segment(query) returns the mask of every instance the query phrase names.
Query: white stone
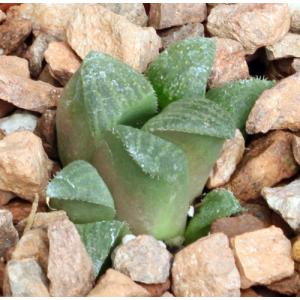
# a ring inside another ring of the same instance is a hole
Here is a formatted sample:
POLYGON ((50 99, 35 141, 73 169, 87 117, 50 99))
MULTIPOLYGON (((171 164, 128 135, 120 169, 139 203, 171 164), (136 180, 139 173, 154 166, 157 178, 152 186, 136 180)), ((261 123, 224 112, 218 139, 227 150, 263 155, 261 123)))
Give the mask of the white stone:
POLYGON ((136 236, 132 234, 129 234, 125 235, 122 239, 122 244, 125 244, 130 241, 136 238, 136 236))
POLYGON ((19 131, 24 131, 24 130, 33 132, 35 130, 37 123, 38 117, 28 112, 21 112, 19 111, 7 117, 3 118, 0 119, 0 127, 6 135, 19 131))
POLYGON ((279 213, 286 222, 296 231, 300 231, 300 179, 297 179, 289 184, 281 187, 269 188, 265 187, 262 191, 263 196, 266 200, 270 208, 279 213))

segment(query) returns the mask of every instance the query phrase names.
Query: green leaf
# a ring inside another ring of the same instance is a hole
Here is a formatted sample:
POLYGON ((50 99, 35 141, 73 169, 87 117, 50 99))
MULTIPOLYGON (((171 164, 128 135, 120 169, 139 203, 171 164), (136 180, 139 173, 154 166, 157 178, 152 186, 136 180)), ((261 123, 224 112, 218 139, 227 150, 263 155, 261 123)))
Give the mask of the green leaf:
POLYGON ((161 137, 175 144, 184 151, 188 161, 189 177, 189 191, 190 203, 196 196, 200 195, 207 180, 210 172, 221 151, 223 143, 225 138, 230 138, 234 135, 235 127, 228 113, 219 106, 211 101, 204 98, 195 98, 188 101, 185 99, 179 100, 170 104, 159 114, 151 119, 144 125, 143 129, 161 137))
POLYGON ((93 162, 96 167, 107 184, 113 196, 117 210, 117 215, 118 219, 126 221, 129 225, 134 234, 148 234, 152 235, 158 239, 167 240, 183 235, 187 217, 187 213, 189 206, 187 195, 187 163, 183 152, 176 146, 145 131, 127 126, 119 125, 105 133, 102 144, 96 153, 93 162))
POLYGON ((198 239, 208 234, 210 230, 211 224, 216 220, 220 218, 227 217, 238 213, 242 211, 242 207, 240 205, 238 200, 234 197, 233 193, 225 189, 221 188, 219 189, 215 189, 206 195, 201 204, 195 213, 194 217, 190 221, 187 227, 185 234, 185 243, 187 244, 193 242, 198 239))
POLYGON ((262 80, 257 78, 253 78, 248 80, 240 80, 232 82, 226 84, 221 87, 214 88, 208 91, 206 95, 207 98, 222 106, 225 110, 229 112, 235 122, 236 127, 244 131, 245 124, 249 114, 258 97, 259 97, 264 90, 271 88, 274 84, 274 82, 266 80, 262 80))
POLYGON ((89 255, 91 256, 93 262, 95 274, 96 278, 106 265, 107 260, 109 260, 110 255, 113 249, 120 241, 124 234, 126 227, 124 223, 116 220, 110 221, 104 221, 92 223, 84 224, 76 224, 77 229, 89 255))
POLYGON ((155 61, 151 63, 146 73, 155 90, 159 100, 159 105, 162 109, 170 103, 179 99, 186 98, 186 99, 205 95, 206 88, 208 79, 214 62, 216 45, 215 44, 215 40, 210 38, 196 38, 194 39, 189 39, 175 43, 162 52, 155 61))
POLYGON ((114 219, 115 213, 114 203, 110 192, 95 168, 85 161, 74 161, 58 173, 52 181, 48 184, 47 191, 47 195, 50 199, 49 206, 58 210, 65 210, 69 218, 75 223, 88 223, 98 221, 114 219))
POLYGON ((64 164, 79 159, 90 161, 96 149, 101 141, 103 132, 117 124, 121 124, 135 126, 142 126, 144 122, 156 113, 157 109, 157 100, 153 88, 143 75, 135 71, 127 65, 116 59, 106 54, 92 51, 86 56, 79 69, 72 77, 65 88, 58 104, 57 115, 57 127, 58 145, 60 158, 64 164))

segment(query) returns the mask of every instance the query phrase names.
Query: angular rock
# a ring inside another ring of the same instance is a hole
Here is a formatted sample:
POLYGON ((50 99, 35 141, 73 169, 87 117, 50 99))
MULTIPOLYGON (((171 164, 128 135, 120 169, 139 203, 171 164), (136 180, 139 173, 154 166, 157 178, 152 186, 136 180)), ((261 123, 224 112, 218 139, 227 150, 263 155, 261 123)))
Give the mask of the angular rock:
POLYGON ((20 108, 24 109, 38 112, 43 113, 46 109, 56 107, 58 99, 60 95, 61 89, 55 87, 41 81, 36 81, 15 75, 0 72, 0 98, 20 108))
POLYGON ((216 51, 214 64, 212 69, 208 84, 209 88, 221 86, 225 83, 240 79, 247 79, 249 76, 249 72, 247 63, 245 59, 245 53, 243 48, 241 44, 233 39, 221 38, 216 38, 216 51))
POLYGON ((41 32, 41 33, 37 35, 32 44, 26 52, 25 56, 28 61, 29 61, 29 65, 31 74, 34 78, 37 78, 39 74, 40 74, 42 70, 44 57, 44 53, 46 50, 50 42, 55 40, 57 39, 53 36, 49 34, 41 32))
POLYGON ((291 242, 286 238, 281 229, 271 225, 270 227, 251 232, 246 233, 237 236, 231 239, 231 242, 237 266, 241 276, 241 288, 245 289, 258 284, 263 285, 270 284, 274 282, 293 275, 294 271, 294 263, 291 256, 291 242))
POLYGON ((252 199, 256 199, 260 197, 261 190, 265 187, 271 187, 280 182, 281 180, 289 178, 296 174, 298 170, 298 166, 294 159, 291 146, 292 134, 288 132, 280 131, 276 131, 268 134, 251 142, 247 149, 243 158, 234 174, 232 176, 230 182, 225 186, 231 190, 240 201, 248 201, 252 199))
MULTIPOLYGON (((62 211, 43 212, 39 212, 35 214, 31 228, 32 229, 47 229, 49 225, 56 222, 57 221, 68 219, 66 212, 61 210, 62 211)), ((18 223, 16 227, 18 231, 19 232, 23 232, 24 229, 27 223, 27 218, 25 218, 18 223)))
MULTIPOLYGON (((75 4, 67 3, 69 4, 55 3, 25 3, 10 9, 11 13, 32 21, 34 34, 37 35, 41 33, 51 34, 60 40, 66 40, 65 31, 71 18, 77 8, 81 9, 83 6, 92 5, 90 4, 75 4)), ((142 3, 101 3, 101 5, 117 14, 122 15, 134 24, 143 26, 146 25, 147 17, 142 3)))
MULTIPOLYGON (((298 33, 300 33, 300 11, 299 7, 295 7, 295 8, 290 9, 291 18, 291 22, 290 31, 298 33)), ((297 5, 298 4, 289 3, 289 6, 297 5)))
POLYGON ((137 284, 125 275, 119 272, 112 269, 108 269, 105 274, 101 277, 94 288, 89 292, 88 297, 146 297, 150 295, 146 289, 137 284))
POLYGON ((33 4, 28 3, 12 7, 9 12, 9 13, 26 19, 32 21, 33 32, 36 36, 43 32, 44 33, 55 36, 58 39, 65 40, 65 31, 71 17, 76 9, 82 7, 82 4, 57 4, 35 3, 33 4))
POLYGON ((35 259, 29 258, 30 259, 16 260, 12 260, 7 263, 6 267, 3 291, 5 297, 11 296, 14 297, 49 297, 47 286, 47 280, 41 268, 38 264, 35 259))
POLYGON ((294 135, 292 140, 292 144, 293 154, 296 161, 300 166, 300 137, 299 137, 295 135, 294 135))
POLYGON ((8 191, 13 193, 26 200, 33 201, 37 193, 41 202, 45 199, 45 190, 49 180, 49 173, 52 167, 52 163, 48 158, 43 148, 41 140, 31 132, 27 131, 23 131, 10 134, 0 141, 0 167, 1 171, 0 176, 0 189, 4 191, 8 191))
POLYGON ((6 135, 16 132, 21 131, 29 131, 33 132, 36 127, 38 118, 33 114, 28 112, 27 112, 18 111, 13 114, 9 116, 4 118, 0 118, 0 128, 4 133, 6 135))
POLYGON ((135 25, 129 22, 125 17, 115 14, 99 5, 89 5, 75 11, 66 32, 68 42, 71 47, 82 59, 92 50, 103 52, 123 61, 138 71, 142 72, 146 69, 148 64, 159 54, 159 49, 161 46, 161 40, 152 27, 143 28, 135 25))
POLYGON ((298 72, 293 75, 286 78, 280 81, 272 88, 268 90, 265 90, 257 100, 250 113, 246 125, 246 130, 248 134, 253 134, 261 132, 266 134, 269 130, 280 129, 285 129, 296 130, 300 129, 300 108, 299 104, 300 90, 300 72, 298 72))
POLYGON ((171 293, 167 291, 168 292, 166 292, 160 297, 173 297, 175 296, 171 293))
POLYGON ((0 49, 3 54, 8 55, 6 54, 11 54, 13 52, 24 42, 31 32, 32 28, 31 22, 28 20, 23 19, 19 18, 7 18, 5 22, 1 25, 0 26, 0 49))
POLYGON ((267 57, 270 60, 274 60, 282 58, 291 57, 300 57, 300 36, 299 34, 291 33, 287 33, 282 39, 276 42, 276 43, 266 47, 266 51, 267 57))
POLYGON ((179 251, 175 256, 172 271, 172 289, 175 296, 180 297, 226 297, 233 296, 238 297, 240 294, 240 277, 234 262, 234 258, 230 248, 228 239, 224 233, 217 233, 200 239, 179 251))
POLYGON ((300 188, 300 179, 297 179, 288 184, 287 185, 273 188, 262 188, 262 195, 266 200, 270 208, 279 213, 282 217, 290 226, 293 230, 298 231, 300 230, 300 192, 299 194, 300 188))
POLYGON ((167 48, 168 47, 175 42, 191 38, 202 37, 204 36, 204 26, 200 23, 188 23, 188 24, 168 29, 164 30, 161 32, 159 34, 161 38, 163 48, 167 48))
POLYGON ((14 111, 15 107, 15 106, 10 103, 6 102, 7 101, 0 100, 0 118, 8 116, 10 113, 14 111))
POLYGON ((207 183, 207 187, 210 189, 218 187, 223 185, 229 181, 231 176, 234 172, 238 164, 242 158, 245 148, 245 143, 244 138, 239 129, 236 129, 234 138, 226 140, 223 145, 222 151, 212 170, 207 183))
POLYGON ((48 242, 47 231, 38 227, 37 229, 33 229, 28 231, 23 234, 20 240, 12 253, 11 258, 15 260, 20 260, 28 258, 34 258, 39 264, 45 272, 47 271, 48 259, 48 250, 49 246, 48 242))
POLYGON ((139 283, 139 285, 146 289, 149 293, 151 297, 159 297, 163 296, 163 294, 169 290, 171 285, 169 278, 165 283, 157 284, 149 284, 139 283))
POLYGON ((246 4, 225 5, 219 5, 213 8, 212 9, 208 17, 207 29, 213 36, 234 39, 241 43, 245 50, 246 54, 252 54, 259 48, 264 46, 271 45, 278 41, 289 31, 290 23, 290 18, 288 6, 285 4, 246 4))
POLYGON ((212 234, 219 232, 223 232, 229 238, 231 238, 237 235, 243 234, 243 233, 255 231, 266 227, 266 225, 261 221, 257 218, 250 214, 245 213, 241 215, 234 217, 221 218, 217 220, 212 224, 210 232, 212 234))
POLYGON ((0 209, 0 258, 4 256, 7 250, 14 246, 18 242, 19 236, 18 238, 18 233, 13 225, 13 219, 12 215, 10 211, 4 209, 0 209))
POLYGON ((272 284, 267 286, 267 288, 278 293, 290 296, 295 295, 299 292, 300 288, 300 277, 298 273, 296 271, 292 276, 273 283, 272 284))
POLYGON ((141 235, 136 238, 116 248, 112 257, 114 269, 125 274, 135 281, 150 284, 163 283, 167 280, 169 276, 171 259, 172 257, 165 247, 158 241, 151 236, 145 235, 141 235))
POLYGON ((50 74, 64 86, 79 67, 81 62, 80 60, 68 45, 64 42, 51 42, 45 52, 45 59, 49 66, 49 70, 50 74))
POLYGON ((49 225, 48 229, 49 247, 48 271, 47 276, 50 281, 50 295, 56 297, 81 296, 85 296, 92 288, 94 277, 92 261, 85 248, 76 229, 75 225, 66 219, 57 221, 49 225))
POLYGON ((27 78, 30 78, 30 75, 27 60, 16 56, 11 56, 1 55, 0 58, 0 71, 1 73, 5 72, 10 73, 14 75, 16 75, 27 78))
POLYGON ((195 23, 202 22, 206 19, 207 13, 207 9, 205 3, 159 3, 150 3, 149 21, 149 25, 156 29, 160 29, 169 28, 174 26, 183 25, 187 23, 195 23))
POLYGON ((3 191, 0 190, 0 207, 6 204, 12 199, 16 196, 12 193, 3 191))
POLYGON ((148 18, 143 4, 141 3, 101 3, 100 5, 119 15, 121 15, 125 17, 132 23, 136 25, 142 26, 146 26, 147 24, 148 18))

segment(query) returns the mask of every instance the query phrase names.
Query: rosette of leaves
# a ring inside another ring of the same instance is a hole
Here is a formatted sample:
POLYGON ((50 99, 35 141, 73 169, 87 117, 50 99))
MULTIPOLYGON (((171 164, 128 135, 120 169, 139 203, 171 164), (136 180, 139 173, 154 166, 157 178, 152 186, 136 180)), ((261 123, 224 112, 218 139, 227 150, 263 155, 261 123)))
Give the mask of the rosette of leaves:
MULTIPOLYGON (((188 207, 193 198, 201 193, 204 184, 222 146, 224 139, 232 137, 234 131, 233 118, 236 126, 240 126, 241 120, 236 118, 240 109, 231 110, 226 108, 228 98, 222 100, 222 92, 206 94, 209 100, 205 99, 207 83, 215 57, 215 39, 198 38, 179 42, 168 48, 150 65, 145 77, 120 61, 102 53, 91 52, 84 60, 80 68, 72 77, 66 86, 58 104, 57 117, 57 130, 59 155, 64 165, 79 159, 88 161, 95 166, 109 189, 115 204, 117 218, 128 222, 131 230, 135 233, 147 233, 163 240, 173 240, 183 235, 188 207), (158 106, 165 109, 155 117, 158 106)), ((247 103, 247 109, 243 110, 243 121, 255 98, 257 93, 247 103)), ((235 103, 241 103, 245 94, 239 94, 235 103)))

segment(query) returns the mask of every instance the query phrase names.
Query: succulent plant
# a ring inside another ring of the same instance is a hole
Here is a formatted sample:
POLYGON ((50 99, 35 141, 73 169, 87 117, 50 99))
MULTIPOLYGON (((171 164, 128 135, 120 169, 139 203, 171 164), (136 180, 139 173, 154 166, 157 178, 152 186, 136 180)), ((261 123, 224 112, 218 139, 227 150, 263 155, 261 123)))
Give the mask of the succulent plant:
POLYGON ((118 244, 125 233, 127 229, 126 225, 122 222, 115 220, 105 221, 83 224, 77 224, 76 226, 79 233, 82 241, 86 247, 87 251, 91 257, 93 262, 95 277, 99 276, 99 272, 103 272, 105 268, 108 263, 109 257, 114 247, 118 244))
POLYGON ((126 220, 134 234, 140 234, 145 233, 153 235, 157 238, 167 240, 182 238, 186 222, 189 205, 187 189, 188 180, 186 159, 184 153, 173 144, 156 136, 142 130, 122 125, 117 125, 112 130, 105 132, 102 144, 96 152, 94 158, 93 163, 107 184, 113 196, 117 210, 117 217, 122 220, 126 220))
POLYGON ((214 88, 210 90, 206 93, 206 97, 211 100, 223 107, 227 112, 229 112, 235 122, 235 126, 241 130, 244 131, 245 124, 249 114, 256 100, 264 90, 269 89, 274 85, 274 82, 262 79, 254 78, 246 80, 240 80, 232 82, 227 83, 220 87, 214 88))
MULTIPOLYGON (((250 109, 261 92, 273 84, 255 79, 229 84, 206 93, 207 83, 215 57, 215 39, 198 38, 178 42, 168 48, 150 65, 145 77, 111 56, 101 53, 91 52, 84 60, 81 66, 68 83, 59 102, 57 113, 57 128, 59 155, 64 166, 76 160, 84 160, 92 164, 102 177, 112 196, 116 210, 116 218, 121 221, 126 221, 134 234, 146 233, 172 244, 177 244, 183 239, 189 205, 196 196, 200 195, 212 167, 219 154, 225 139, 233 136, 235 127, 243 127, 250 109), (158 106, 163 110, 157 115, 158 106)), ((99 226, 94 222, 113 219, 112 214, 90 219, 79 204, 84 198, 79 192, 72 201, 64 195, 65 183, 59 182, 63 187, 62 194, 57 190, 53 193, 56 177, 48 188, 50 205, 67 210, 77 223, 93 223, 91 232, 99 226), (82 219, 81 213, 85 215, 82 219)), ((79 169, 76 184, 81 185, 79 169)), ((63 169, 62 174, 70 168, 72 164, 63 169)), ((82 224, 80 228, 83 233, 86 224, 82 224)), ((185 236, 189 239, 190 228, 185 236)), ((101 189, 105 190, 106 186, 102 184, 101 189)), ((82 173, 88 172, 82 167, 82 173)), ((215 210, 216 204, 210 207, 215 210)))
POLYGON ((64 89, 62 96, 57 109, 57 131, 59 154, 60 158, 64 165, 74 160, 81 160, 91 161, 95 151, 101 141, 103 131, 111 128, 117 124, 131 125, 137 127, 142 126, 145 121, 156 113, 157 109, 157 101, 154 90, 151 85, 144 77, 122 62, 106 54, 92 51, 86 56, 79 69, 72 77, 64 89))
POLYGON ((166 107, 169 103, 183 98, 188 99, 188 98, 203 97, 205 94, 207 86, 207 82, 214 62, 216 46, 216 43, 214 39, 202 38, 195 38, 193 39, 187 39, 172 45, 160 54, 158 58, 152 63, 150 65, 146 73, 147 78, 149 79, 155 90, 158 96, 159 102, 159 106, 162 108, 166 107))
POLYGON ((114 219, 116 211, 115 212, 114 202, 110 192, 94 167, 85 161, 74 161, 68 165, 56 175, 48 185, 47 190, 47 196, 49 199, 49 204, 50 208, 60 209, 65 210, 70 220, 76 223, 86 223, 114 219))
POLYGON ((235 128, 229 114, 218 105, 204 98, 192 98, 179 100, 170 104, 159 114, 151 119, 144 125, 143 129, 161 137, 175 144, 184 151, 188 162, 189 197, 191 202, 202 193, 203 188, 208 178, 210 172, 221 151, 225 138, 230 138, 234 135, 235 128))
POLYGON ((208 234, 210 230, 211 224, 216 220, 223 217, 227 217, 241 212, 242 208, 232 192, 225 189, 220 188, 212 191, 207 194, 202 201, 200 205, 197 209, 194 216, 190 221, 187 227, 185 234, 185 243, 190 243, 208 234))

